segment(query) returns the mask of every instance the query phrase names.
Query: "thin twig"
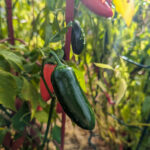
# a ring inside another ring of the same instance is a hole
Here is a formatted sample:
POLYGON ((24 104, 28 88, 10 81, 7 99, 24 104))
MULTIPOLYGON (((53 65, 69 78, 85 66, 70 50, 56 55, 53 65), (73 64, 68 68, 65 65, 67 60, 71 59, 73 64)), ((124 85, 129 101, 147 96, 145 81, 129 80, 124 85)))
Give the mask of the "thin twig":
POLYGON ((4 39, 0 40, 0 43, 3 43, 9 40, 9 38, 4 39))
POLYGON ((45 143, 46 143, 49 130, 52 118, 53 111, 55 104, 55 100, 56 99, 52 98, 50 107, 49 112, 49 116, 47 124, 47 126, 44 137, 43 143, 41 147, 43 149, 44 149, 45 143))
POLYGON ((93 150, 96 150, 96 145, 95 145, 91 142, 92 138, 94 135, 92 131, 89 131, 90 135, 88 139, 88 142, 89 146, 93 148, 93 150))

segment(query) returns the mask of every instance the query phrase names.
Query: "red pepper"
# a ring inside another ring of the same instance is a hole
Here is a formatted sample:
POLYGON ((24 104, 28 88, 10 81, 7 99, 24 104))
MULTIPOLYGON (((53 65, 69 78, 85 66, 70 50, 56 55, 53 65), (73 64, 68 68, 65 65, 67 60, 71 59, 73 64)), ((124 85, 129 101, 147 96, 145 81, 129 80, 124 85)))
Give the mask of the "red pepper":
POLYGON ((83 4, 93 12, 96 14, 100 16, 107 17, 112 17, 113 15, 113 13, 111 7, 111 1, 113 0, 106 0, 108 1, 104 0, 81 0, 83 4))
MULTIPOLYGON (((52 73, 54 70, 56 66, 56 65, 49 64, 45 64, 44 67, 43 72, 44 78, 47 84, 49 89, 50 89, 51 93, 53 93, 54 89, 53 91, 53 87, 51 81, 51 77, 52 73)), ((51 98, 48 92, 42 79, 41 77, 40 80, 40 90, 42 98, 44 101, 47 101, 51 98)))

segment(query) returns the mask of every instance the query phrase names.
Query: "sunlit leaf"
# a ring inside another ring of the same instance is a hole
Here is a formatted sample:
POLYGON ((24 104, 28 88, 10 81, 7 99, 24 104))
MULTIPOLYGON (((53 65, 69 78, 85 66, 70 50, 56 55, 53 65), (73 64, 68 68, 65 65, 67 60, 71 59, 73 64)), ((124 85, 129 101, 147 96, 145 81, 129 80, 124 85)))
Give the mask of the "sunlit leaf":
POLYGON ((39 96, 37 91, 35 87, 28 81, 24 78, 24 80, 23 85, 21 93, 23 98, 26 100, 31 101, 32 111, 32 119, 34 115, 37 107, 38 103, 39 96))
POLYGON ((113 67, 110 66, 110 65, 99 63, 94 63, 96 66, 101 68, 106 69, 114 70, 113 67))
POLYGON ((48 119, 48 113, 43 110, 41 111, 39 111, 35 113, 35 117, 39 122, 43 123, 47 123, 48 119))
POLYGON ((125 21, 128 27, 131 23, 132 19, 134 15, 134 0, 113 0, 113 2, 117 11, 121 14, 125 21))
POLYGON ((84 73, 80 70, 74 67, 73 69, 74 69, 76 75, 81 87, 83 90, 84 91, 86 92, 87 90, 86 91, 86 86, 84 77, 84 73))
POLYGON ((123 97, 126 91, 127 87, 126 81, 122 78, 121 78, 119 82, 119 87, 117 93, 116 92, 115 97, 116 105, 118 105, 123 97))

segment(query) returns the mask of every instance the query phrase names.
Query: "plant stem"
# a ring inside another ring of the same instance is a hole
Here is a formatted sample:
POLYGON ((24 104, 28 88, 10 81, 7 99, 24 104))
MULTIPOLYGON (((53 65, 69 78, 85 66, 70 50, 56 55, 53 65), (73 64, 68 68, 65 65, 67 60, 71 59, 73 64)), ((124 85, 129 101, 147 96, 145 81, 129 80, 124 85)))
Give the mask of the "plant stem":
POLYGON ((53 111, 55 104, 55 98, 48 87, 48 86, 45 80, 43 73, 44 66, 45 62, 44 64, 45 60, 43 59, 42 63, 41 76, 47 90, 51 97, 52 98, 50 107, 48 120, 47 124, 47 128, 46 129, 44 138, 43 143, 41 147, 41 149, 43 149, 45 145, 47 138, 48 133, 50 126, 52 117, 53 111))
POLYGON ((54 51, 50 51, 50 54, 52 54, 57 62, 59 66, 60 65, 64 65, 60 60, 54 51))
POLYGON ((52 99, 49 112, 49 116, 47 124, 47 128, 46 129, 44 138, 42 146, 42 149, 44 149, 45 144, 47 140, 47 137, 49 130, 52 118, 53 111, 55 104, 55 100, 53 97, 52 99))

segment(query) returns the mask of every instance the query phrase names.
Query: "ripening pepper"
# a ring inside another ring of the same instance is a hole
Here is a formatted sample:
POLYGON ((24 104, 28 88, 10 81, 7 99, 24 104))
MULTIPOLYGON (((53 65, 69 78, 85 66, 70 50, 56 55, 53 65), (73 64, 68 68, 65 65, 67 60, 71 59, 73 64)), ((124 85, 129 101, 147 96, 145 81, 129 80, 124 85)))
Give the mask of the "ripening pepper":
MULTIPOLYGON (((53 89, 52 82, 51 84, 51 79, 52 71, 53 73, 55 66, 56 68, 56 65, 50 64, 45 64, 43 70, 43 72, 44 78, 47 84, 49 89, 50 89, 50 90, 52 94, 54 90, 53 89)), ((43 100, 46 101, 47 101, 51 98, 48 92, 42 79, 42 76, 40 79, 40 92, 43 100)))
POLYGON ((111 7, 111 0, 81 0, 82 3, 93 12, 98 15, 101 16, 108 18, 106 17, 112 17, 113 15, 113 13, 111 7))
POLYGON ((81 27, 79 22, 76 20, 73 22, 72 29, 71 41, 73 52, 78 55, 81 54, 85 46, 85 40, 84 33, 81 27))
POLYGON ((72 68, 62 63, 61 62, 57 56, 53 51, 49 52, 54 56, 58 64, 54 71, 53 71, 51 79, 55 94, 56 94, 57 98, 61 105, 65 113, 79 126, 84 129, 91 130, 95 127, 95 118, 94 113, 91 106, 86 97, 81 87, 80 86, 75 74, 72 68))

